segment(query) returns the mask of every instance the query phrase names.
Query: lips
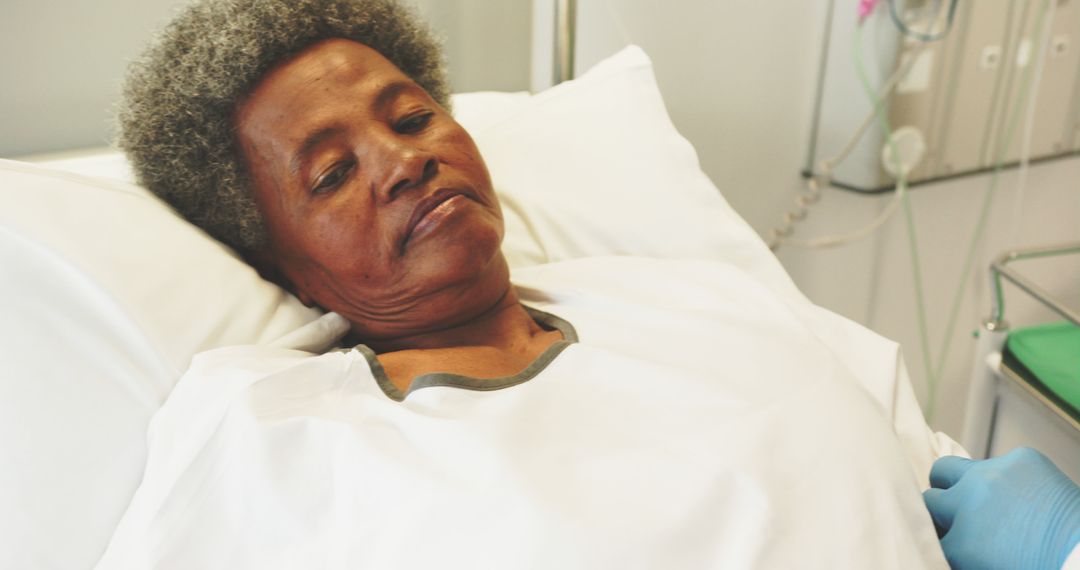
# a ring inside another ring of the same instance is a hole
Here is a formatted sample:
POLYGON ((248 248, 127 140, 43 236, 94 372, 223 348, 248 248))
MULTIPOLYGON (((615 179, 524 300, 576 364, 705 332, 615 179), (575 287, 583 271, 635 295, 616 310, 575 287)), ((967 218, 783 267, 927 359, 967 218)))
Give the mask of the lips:
POLYGON ((442 188, 421 200, 416 205, 406 227, 405 236, 402 243, 402 248, 408 242, 417 226, 423 219, 440 205, 454 197, 460 195, 475 201, 477 200, 469 191, 462 189, 458 189, 442 188))

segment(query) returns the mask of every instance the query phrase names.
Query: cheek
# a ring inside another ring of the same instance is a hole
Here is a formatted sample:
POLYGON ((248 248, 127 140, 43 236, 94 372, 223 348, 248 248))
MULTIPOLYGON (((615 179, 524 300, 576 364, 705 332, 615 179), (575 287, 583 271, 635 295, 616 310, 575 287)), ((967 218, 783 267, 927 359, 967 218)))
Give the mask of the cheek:
POLYGON ((392 232, 379 232, 375 221, 369 218, 364 211, 354 211, 348 208, 333 208, 312 216, 302 229, 302 249, 298 253, 308 260, 307 265, 323 279, 333 278, 338 281, 373 287, 378 286, 391 278, 393 261, 390 256, 395 247, 392 232))
POLYGON ((487 169, 482 157, 472 138, 461 128, 453 143, 455 148, 458 149, 464 161, 473 166, 472 167, 487 173, 487 169))
POLYGON ((449 165, 458 169, 465 175, 476 190, 485 196, 494 209, 497 216, 501 220, 503 215, 493 188, 489 172, 483 159, 473 140, 464 129, 458 128, 444 140, 444 147, 453 150, 445 155, 449 165))

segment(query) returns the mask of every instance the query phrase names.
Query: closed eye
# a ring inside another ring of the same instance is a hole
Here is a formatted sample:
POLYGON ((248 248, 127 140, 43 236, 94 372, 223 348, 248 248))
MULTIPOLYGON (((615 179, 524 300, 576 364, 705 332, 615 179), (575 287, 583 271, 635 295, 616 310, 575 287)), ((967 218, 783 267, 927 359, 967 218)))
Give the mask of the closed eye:
POLYGON ((414 134, 423 130, 430 122, 434 114, 431 112, 424 112, 409 116, 395 125, 395 131, 402 134, 414 134))
POLYGON ((317 195, 334 190, 344 182, 355 166, 353 162, 349 161, 335 164, 326 172, 317 179, 311 191, 312 195, 317 195))

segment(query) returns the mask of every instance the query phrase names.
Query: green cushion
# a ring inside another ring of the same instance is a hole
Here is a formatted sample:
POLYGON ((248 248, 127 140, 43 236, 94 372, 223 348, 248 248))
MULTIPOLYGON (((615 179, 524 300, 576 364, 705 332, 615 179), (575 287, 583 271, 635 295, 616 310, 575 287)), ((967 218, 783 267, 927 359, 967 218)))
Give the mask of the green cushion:
POLYGON ((1008 351, 1039 381, 1063 403, 1070 405, 1074 412, 1080 411, 1080 328, 1070 322, 1060 322, 1043 325, 1016 329, 1009 333, 1006 345, 1008 351))

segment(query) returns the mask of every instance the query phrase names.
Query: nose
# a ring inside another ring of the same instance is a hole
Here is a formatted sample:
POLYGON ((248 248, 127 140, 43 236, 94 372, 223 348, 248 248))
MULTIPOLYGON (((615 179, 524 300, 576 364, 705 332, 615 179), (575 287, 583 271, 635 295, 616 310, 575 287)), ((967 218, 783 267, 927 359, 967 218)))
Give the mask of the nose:
POLYGON ((382 163, 382 174, 373 185, 379 196, 386 201, 392 201, 404 191, 425 184, 434 178, 438 172, 438 160, 434 154, 415 147, 406 141, 394 141, 387 144, 378 160, 382 163))

